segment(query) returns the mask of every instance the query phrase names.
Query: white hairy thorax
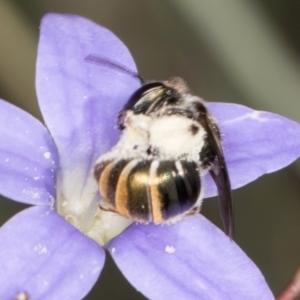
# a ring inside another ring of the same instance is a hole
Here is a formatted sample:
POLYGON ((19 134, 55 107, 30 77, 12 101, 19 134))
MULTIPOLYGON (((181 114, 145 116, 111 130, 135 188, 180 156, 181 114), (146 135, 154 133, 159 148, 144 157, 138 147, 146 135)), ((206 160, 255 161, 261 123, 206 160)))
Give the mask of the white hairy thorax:
POLYGON ((118 143, 111 151, 100 157, 99 162, 114 159, 128 159, 135 158, 146 159, 171 160, 184 159, 188 160, 199 161, 199 154, 204 144, 205 132, 203 128, 199 123, 181 115, 161 115, 152 117, 141 114, 135 115, 132 111, 128 111, 125 117, 125 129, 118 143))
POLYGON ((153 119, 149 127, 149 143, 154 150, 159 153, 159 159, 174 159, 172 160, 183 159, 192 160, 197 162, 199 159, 199 154, 204 144, 205 130, 196 122, 183 116, 177 115, 165 115, 153 119))

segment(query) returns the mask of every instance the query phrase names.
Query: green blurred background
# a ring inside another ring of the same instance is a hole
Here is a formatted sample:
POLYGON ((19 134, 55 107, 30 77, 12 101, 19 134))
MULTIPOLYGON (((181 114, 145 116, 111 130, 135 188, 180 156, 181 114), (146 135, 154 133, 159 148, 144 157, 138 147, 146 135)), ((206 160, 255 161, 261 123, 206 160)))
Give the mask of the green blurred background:
MULTIPOLYGON (((41 119, 35 92, 35 65, 40 19, 46 12, 76 13, 91 19, 115 32, 128 47, 137 63, 140 74, 149 79, 165 79, 176 74, 185 78, 194 93, 209 101, 233 102, 247 105, 259 110, 266 110, 281 114, 300 122, 300 2, 292 0, 260 0, 247 1, 233 0, 223 1, 179 0, 155 0, 149 1, 127 0, 39 0, 0 0, 0 97, 13 103, 41 119)), ((261 270, 275 295, 282 290, 300 264, 300 161, 279 172, 265 176, 241 189, 234 191, 236 222, 235 240, 261 270)), ((86 299, 146 299, 129 285, 109 258, 100 279, 86 299)), ((0 198, 0 225, 26 206, 0 198)), ((216 199, 210 199, 204 202, 203 213, 217 225, 221 226, 216 199)))

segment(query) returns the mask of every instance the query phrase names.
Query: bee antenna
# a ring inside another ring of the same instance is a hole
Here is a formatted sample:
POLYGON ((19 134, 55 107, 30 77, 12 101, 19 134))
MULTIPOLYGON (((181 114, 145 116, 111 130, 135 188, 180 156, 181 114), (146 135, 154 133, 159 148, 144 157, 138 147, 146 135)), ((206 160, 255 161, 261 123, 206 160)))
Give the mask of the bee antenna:
POLYGON ((119 63, 113 61, 103 57, 98 56, 98 55, 89 54, 86 58, 85 56, 85 61, 96 64, 100 64, 111 68, 122 72, 138 79, 139 79, 142 84, 146 83, 145 82, 145 80, 136 72, 135 72, 124 66, 119 63))

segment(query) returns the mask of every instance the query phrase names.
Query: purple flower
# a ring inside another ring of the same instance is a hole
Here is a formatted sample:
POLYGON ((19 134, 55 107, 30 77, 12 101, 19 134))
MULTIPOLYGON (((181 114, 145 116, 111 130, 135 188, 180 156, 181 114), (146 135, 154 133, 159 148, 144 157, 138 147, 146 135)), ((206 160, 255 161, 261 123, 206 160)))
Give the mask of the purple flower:
MULTIPOLYGON (((92 173, 95 160, 117 142, 120 132, 114 128, 117 114, 130 95, 140 86, 138 80, 105 66, 88 64, 83 59, 91 53, 116 61, 132 70, 137 70, 128 50, 110 31, 78 16, 50 14, 43 18, 38 52, 36 84, 40 107, 47 127, 23 111, 3 101, 0 102, 0 193, 7 197, 33 206, 19 213, 0 228, 0 299, 11 299, 24 291, 34 299, 81 299, 87 294, 97 279, 103 267, 105 256, 104 249, 108 249, 121 271, 134 286, 150 299, 274 299, 260 271, 238 246, 201 215, 186 218, 176 224, 162 226, 133 224, 123 231, 129 222, 116 214, 99 210, 97 204, 97 186, 92 173)), ((254 111, 246 107, 232 104, 209 103, 210 109, 219 122, 224 139, 225 153, 233 188, 238 188, 266 173, 275 171, 291 163, 300 155, 300 128, 299 124, 274 114, 254 111)), ((204 178, 205 197, 216 196, 216 187, 208 176, 204 178)))

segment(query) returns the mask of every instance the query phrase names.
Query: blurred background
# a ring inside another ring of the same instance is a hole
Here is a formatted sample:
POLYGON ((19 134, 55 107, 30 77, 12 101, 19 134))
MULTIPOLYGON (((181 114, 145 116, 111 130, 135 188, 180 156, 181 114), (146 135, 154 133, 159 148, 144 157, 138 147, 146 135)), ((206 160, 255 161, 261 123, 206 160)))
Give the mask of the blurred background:
MULTIPOLYGON (((35 65, 40 19, 46 12, 76 13, 91 19, 113 31, 128 47, 136 61, 140 74, 148 79, 165 79, 176 74, 185 78, 194 93, 209 101, 233 102, 243 104, 259 110, 268 110, 285 116, 300 122, 300 2, 292 0, 214 1, 181 0, 151 1, 127 0, 45 0, 41 1, 33 0, 1 0, 0 8, 0 97, 22 108, 42 120, 35 93, 35 65)), ((235 240, 260 269, 275 294, 282 290, 300 264, 300 160, 281 171, 266 176, 234 192, 236 223, 235 240)), ((127 283, 112 261, 108 259, 100 279, 86 299, 146 299, 127 283)), ((2 224, 18 211, 24 209, 25 205, 0 198, 0 224, 2 224)), ((203 213, 219 227, 221 224, 216 199, 207 199, 204 204, 203 213)))

